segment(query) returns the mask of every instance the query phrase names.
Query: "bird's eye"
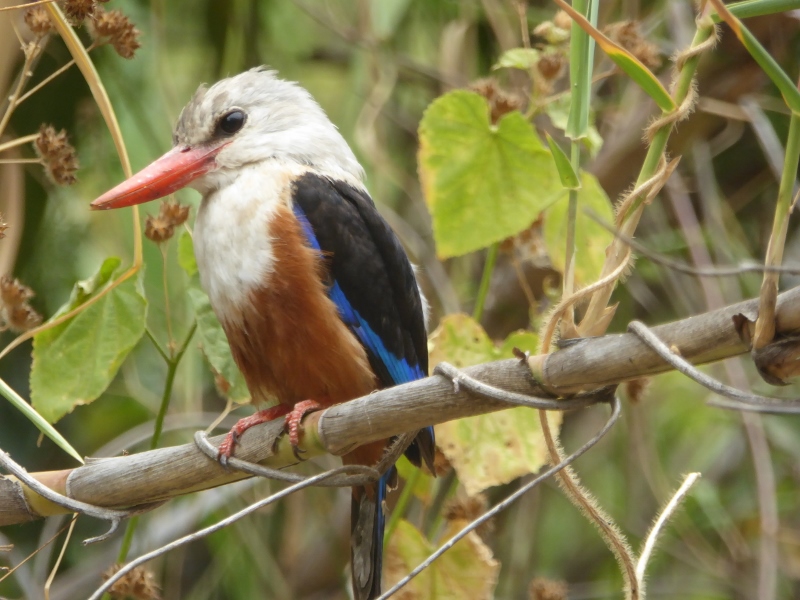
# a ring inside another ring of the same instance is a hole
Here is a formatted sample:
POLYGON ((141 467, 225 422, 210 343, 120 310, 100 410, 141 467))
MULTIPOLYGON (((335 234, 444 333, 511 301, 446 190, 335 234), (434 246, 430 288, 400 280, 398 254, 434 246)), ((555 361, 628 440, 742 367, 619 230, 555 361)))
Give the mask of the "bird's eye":
POLYGON ((221 117, 218 122, 217 129, 218 134, 228 136, 237 133, 243 126, 246 120, 246 116, 244 112, 240 110, 232 110, 221 117))

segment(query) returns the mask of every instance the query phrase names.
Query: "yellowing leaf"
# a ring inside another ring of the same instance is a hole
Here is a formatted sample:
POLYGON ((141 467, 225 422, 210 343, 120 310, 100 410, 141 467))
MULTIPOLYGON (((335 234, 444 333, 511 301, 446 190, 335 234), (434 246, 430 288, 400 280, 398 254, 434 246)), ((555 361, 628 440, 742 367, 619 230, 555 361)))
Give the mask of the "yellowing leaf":
MULTIPOLYGON (((497 582, 500 564, 493 557, 490 550, 475 532, 470 532, 392 597, 398 600, 461 600, 467 598, 474 600, 491 599, 497 582)), ((401 520, 389 544, 385 558, 386 565, 384 587, 387 589, 396 583, 426 559, 436 548, 407 520, 401 520)), ((447 529, 440 543, 444 543, 462 528, 455 523, 447 529)))
POLYGON ((444 258, 461 255, 486 247, 518 233, 528 227, 544 209, 557 199, 562 190, 559 177, 549 152, 539 139, 530 123, 517 111, 504 115, 495 126, 490 123, 488 103, 476 93, 460 90, 446 94, 435 101, 426 110, 420 125, 419 169, 427 203, 431 211, 438 255, 444 258))
MULTIPOLYGON (((547 452, 541 433, 537 411, 528 408, 520 407, 504 411, 443 423, 435 427, 437 444, 455 469, 468 494, 474 495, 489 487, 507 483, 523 475, 538 471, 546 461, 547 452)), ((445 361, 460 368, 489 361, 512 357, 512 348, 517 347, 524 351, 536 351, 537 337, 531 333, 523 332, 512 334, 501 349, 496 348, 479 324, 465 314, 446 316, 430 339, 431 352, 430 361, 433 365, 445 361)), ((549 419, 553 427, 560 427, 561 415, 554 412, 549 419)))
MULTIPOLYGON (((605 257, 605 249, 614 237, 604 228, 589 217, 582 209, 589 208, 607 222, 613 222, 614 216, 611 203, 596 178, 589 173, 581 173, 582 186, 578 193, 578 209, 576 227, 576 245, 577 249, 575 269, 576 281, 580 284, 589 284, 599 277, 605 257)), ((565 257, 565 236, 568 204, 566 195, 545 211, 543 231, 545 246, 555 269, 563 273, 565 257)))
MULTIPOLYGON (((87 404, 101 395, 112 381, 124 359, 144 334, 147 304, 138 277, 129 279, 108 292, 99 300, 68 321, 34 336, 33 347, 33 361, 30 378, 32 406, 48 421, 55 422, 81 404, 87 404)), ((118 258, 108 258, 94 276, 75 285, 70 300, 56 313, 55 318, 79 306, 107 286, 120 262, 118 258)))

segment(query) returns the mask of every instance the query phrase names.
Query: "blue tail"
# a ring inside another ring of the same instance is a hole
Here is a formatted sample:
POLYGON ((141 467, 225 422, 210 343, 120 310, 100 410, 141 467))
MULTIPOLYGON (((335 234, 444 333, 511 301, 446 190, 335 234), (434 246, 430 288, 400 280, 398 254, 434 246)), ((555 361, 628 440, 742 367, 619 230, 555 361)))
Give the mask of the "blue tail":
POLYGON ((362 487, 353 489, 351 508, 351 558, 353 585, 356 600, 373 600, 381 595, 381 581, 385 517, 383 505, 390 482, 396 479, 396 471, 394 466, 379 479, 372 489, 362 487))

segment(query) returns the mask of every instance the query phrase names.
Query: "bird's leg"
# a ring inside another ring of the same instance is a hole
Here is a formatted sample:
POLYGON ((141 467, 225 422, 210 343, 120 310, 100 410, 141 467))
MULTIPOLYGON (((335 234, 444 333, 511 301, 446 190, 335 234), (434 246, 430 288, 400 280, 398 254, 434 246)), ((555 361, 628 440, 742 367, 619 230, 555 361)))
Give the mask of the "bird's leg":
POLYGON ((268 422, 292 412, 293 409, 285 405, 280 404, 271 408, 259 411, 247 417, 240 419, 229 432, 218 448, 218 460, 224 465, 227 458, 232 456, 236 445, 242 434, 248 429, 256 425, 263 423, 268 422))
POLYGON ((302 451, 298 448, 299 444, 299 428, 302 420, 306 414, 324 408, 322 404, 314 400, 305 400, 295 404, 291 411, 286 416, 285 426, 288 432, 291 445, 295 456, 298 460, 302 460, 299 455, 302 451))

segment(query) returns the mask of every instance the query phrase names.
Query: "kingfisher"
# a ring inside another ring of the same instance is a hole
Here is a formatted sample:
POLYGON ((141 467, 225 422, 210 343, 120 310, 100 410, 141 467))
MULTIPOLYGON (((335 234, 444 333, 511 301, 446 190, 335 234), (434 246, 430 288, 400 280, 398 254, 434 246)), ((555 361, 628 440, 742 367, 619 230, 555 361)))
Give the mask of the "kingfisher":
MULTIPOLYGON (((95 209, 120 208, 155 200, 188 186, 203 194, 192 235, 200 279, 227 337, 234 358, 257 405, 278 400, 278 404, 238 421, 220 446, 220 459, 231 456, 241 433, 256 424, 283 417, 293 447, 299 444, 301 420, 306 413, 367 395, 372 391, 423 378, 427 373, 426 303, 416 280, 414 269, 394 232, 379 213, 363 182, 364 172, 351 149, 310 93, 298 84, 280 79, 275 71, 259 67, 199 89, 183 109, 173 132, 173 149, 90 204, 95 209)), ((355 599, 364 600, 380 596, 385 496, 396 478, 394 466, 374 484, 353 488, 351 507, 351 566, 355 599)), ((406 452, 412 463, 433 473, 434 434, 432 427, 419 431, 406 452)), ((345 464, 375 465, 383 457, 387 440, 361 445, 342 457, 345 464)))

